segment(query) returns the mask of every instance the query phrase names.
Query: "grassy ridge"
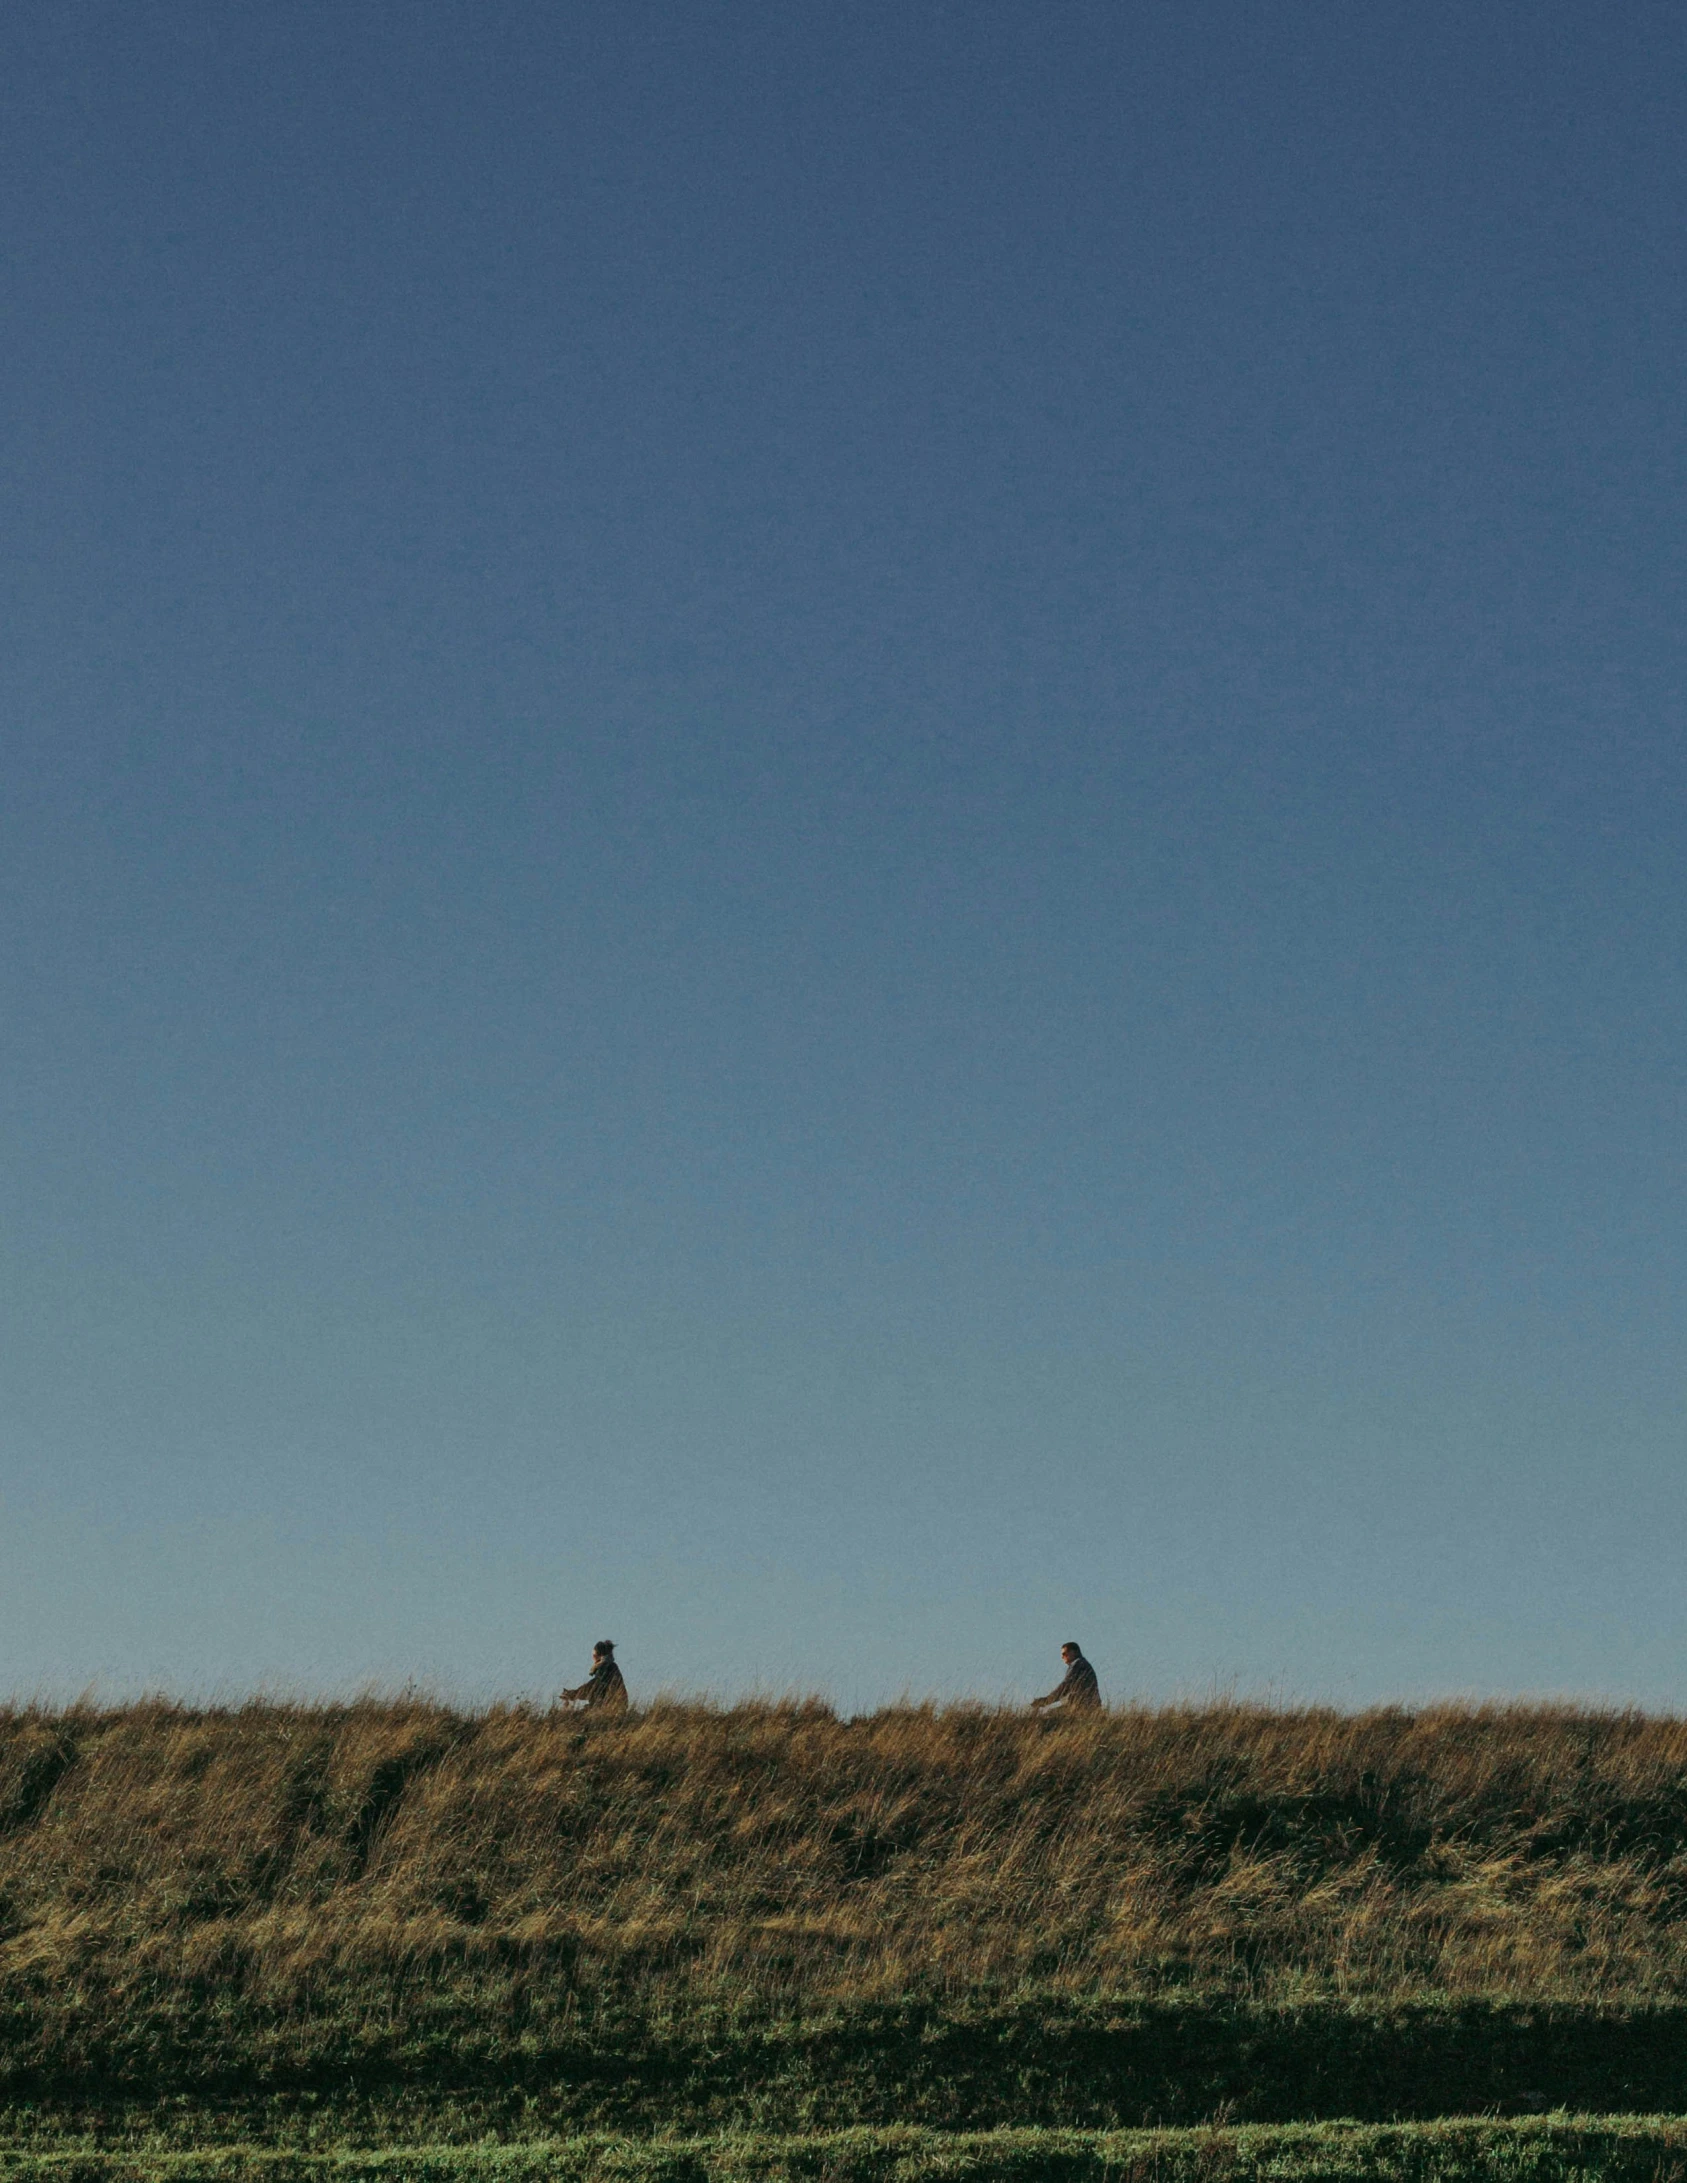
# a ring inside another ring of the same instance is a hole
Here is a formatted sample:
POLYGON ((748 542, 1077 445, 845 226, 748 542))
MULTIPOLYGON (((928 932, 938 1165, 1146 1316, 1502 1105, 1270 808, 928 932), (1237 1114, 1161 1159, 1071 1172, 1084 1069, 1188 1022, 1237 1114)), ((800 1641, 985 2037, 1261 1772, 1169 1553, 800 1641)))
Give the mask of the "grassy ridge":
POLYGON ((1593 2110, 1687 2108, 1687 1725, 1674 1719, 1543 1710, 1324 1713, 1217 1707, 1047 1722, 980 1710, 896 1711, 844 1723, 820 1705, 713 1710, 677 1704, 606 1724, 504 1708, 473 1716, 407 1702, 204 1711, 164 1706, 0 1715, 0 2085, 10 2096, 472 2086, 542 2099, 551 2127, 821 2129, 861 2121, 1084 2126, 1233 2117, 1422 2115, 1512 2108, 1532 2094, 1593 2110))
POLYGON ((500 2145, 427 2144, 314 2151, 296 2146, 127 2144, 0 2142, 0 2174, 21 2183, 291 2183, 671 2183, 1257 2183, 1585 2183, 1675 2183, 1687 2173, 1687 2124, 1676 2118, 1554 2118, 1519 2124, 1339 2125, 1099 2133, 1016 2130, 979 2133, 860 2129, 794 2138, 625 2139, 582 2137, 500 2145))

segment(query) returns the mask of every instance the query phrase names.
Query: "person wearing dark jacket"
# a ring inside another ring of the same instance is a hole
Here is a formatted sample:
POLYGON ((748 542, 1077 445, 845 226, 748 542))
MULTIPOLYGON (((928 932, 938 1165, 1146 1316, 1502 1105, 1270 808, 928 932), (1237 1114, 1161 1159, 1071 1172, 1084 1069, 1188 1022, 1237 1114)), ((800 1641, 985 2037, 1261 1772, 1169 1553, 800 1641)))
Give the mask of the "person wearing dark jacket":
POLYGON ((609 1711, 624 1710, 629 1702, 626 1687, 614 1657, 614 1647, 612 1641, 600 1640, 593 1647, 591 1675, 579 1686, 565 1689, 559 1694, 563 1700, 582 1703, 585 1708, 609 1711))
POLYGON ((1066 1665, 1066 1674, 1054 1690, 1032 1701, 1032 1709, 1057 1706, 1069 1711, 1100 1709, 1101 1701, 1096 1673, 1075 1641, 1067 1641, 1061 1647, 1061 1656, 1066 1665))

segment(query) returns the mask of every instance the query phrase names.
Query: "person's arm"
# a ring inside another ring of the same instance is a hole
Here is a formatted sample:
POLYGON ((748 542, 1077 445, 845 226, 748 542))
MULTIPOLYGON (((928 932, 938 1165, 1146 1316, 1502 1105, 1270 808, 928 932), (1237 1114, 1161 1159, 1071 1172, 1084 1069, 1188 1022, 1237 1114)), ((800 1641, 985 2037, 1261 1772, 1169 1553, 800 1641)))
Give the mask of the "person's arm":
POLYGON ((1076 1660, 1069 1664, 1060 1684, 1048 1694, 1032 1702, 1033 1709, 1051 1705, 1076 1701, 1082 1694, 1083 1670, 1088 1663, 1076 1660))
POLYGON ((589 1683, 572 1688, 565 1688, 558 1694, 561 1700, 572 1702, 578 1701, 589 1694, 592 1685, 589 1683))

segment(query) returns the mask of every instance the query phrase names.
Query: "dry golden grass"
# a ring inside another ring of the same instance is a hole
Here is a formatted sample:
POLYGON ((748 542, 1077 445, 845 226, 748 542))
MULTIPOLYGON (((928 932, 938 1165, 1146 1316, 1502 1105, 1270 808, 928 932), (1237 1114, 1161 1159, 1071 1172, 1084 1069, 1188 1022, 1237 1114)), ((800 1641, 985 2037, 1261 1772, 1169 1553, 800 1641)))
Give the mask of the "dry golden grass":
POLYGON ((0 1714, 0 1981, 8 1993, 100 1995, 102 2007, 152 2007, 164 1992, 237 1992, 281 2011, 319 2007, 341 1982, 379 1979, 395 1997, 434 1983, 600 2000, 611 1995, 681 2009, 712 2000, 811 2003, 1020 1988, 1112 1993, 1225 1990, 1265 1998, 1502 1994, 1603 2000, 1680 1994, 1687 1965, 1687 1723, 1672 1718, 1525 1709, 1328 1712, 1217 1706, 1047 1721, 983 1710, 897 1710, 845 1723, 821 1706, 659 1706, 616 1723, 502 1708, 467 1717, 424 1702, 204 1710, 167 1706, 0 1714))

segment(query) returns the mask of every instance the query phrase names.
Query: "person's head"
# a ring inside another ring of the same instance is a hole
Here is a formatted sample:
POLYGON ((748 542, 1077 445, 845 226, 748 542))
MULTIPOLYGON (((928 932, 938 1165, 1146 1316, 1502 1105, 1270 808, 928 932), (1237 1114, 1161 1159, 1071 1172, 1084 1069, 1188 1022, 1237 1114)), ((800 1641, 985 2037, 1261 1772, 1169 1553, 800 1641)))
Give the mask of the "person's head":
POLYGON ((614 1653, 614 1646, 612 1641, 600 1640, 594 1644, 592 1655, 594 1664, 611 1659, 614 1653))
POLYGON ((1078 1659, 1082 1657, 1081 1649, 1076 1641, 1068 1640, 1061 1645, 1061 1658, 1069 1665, 1078 1659))

